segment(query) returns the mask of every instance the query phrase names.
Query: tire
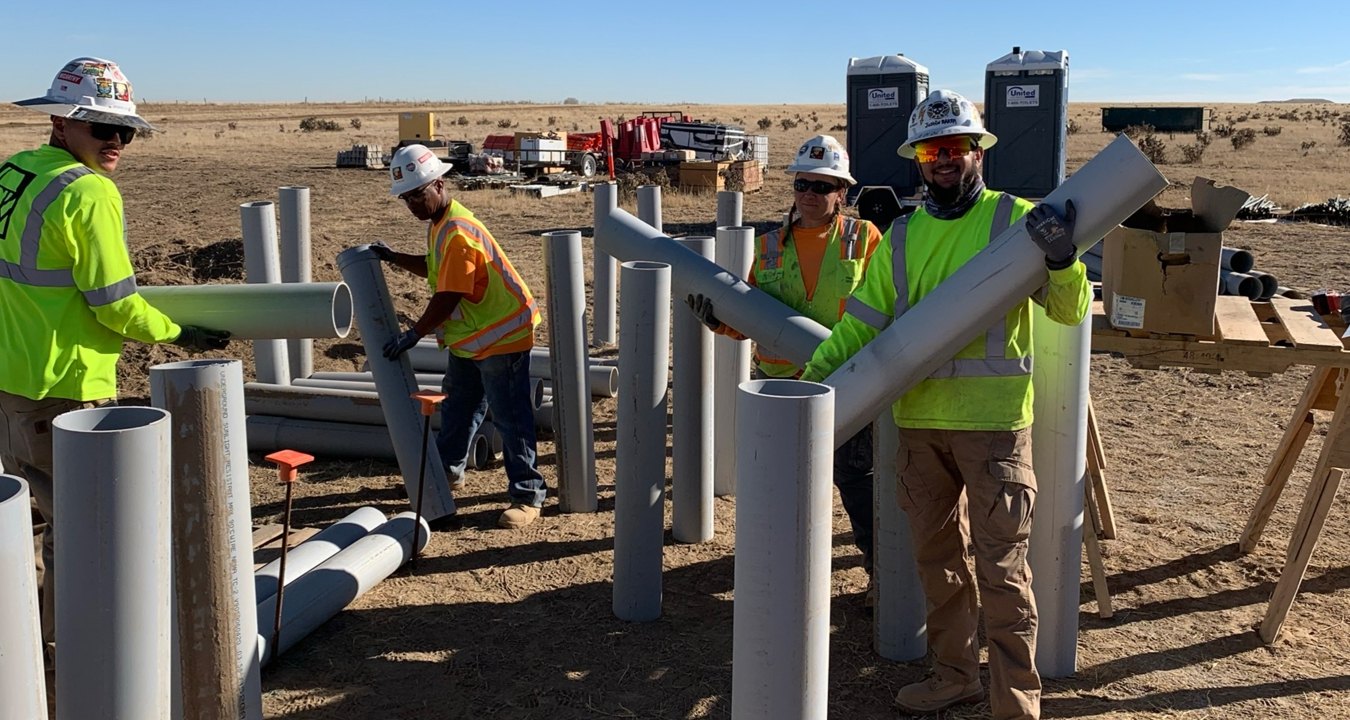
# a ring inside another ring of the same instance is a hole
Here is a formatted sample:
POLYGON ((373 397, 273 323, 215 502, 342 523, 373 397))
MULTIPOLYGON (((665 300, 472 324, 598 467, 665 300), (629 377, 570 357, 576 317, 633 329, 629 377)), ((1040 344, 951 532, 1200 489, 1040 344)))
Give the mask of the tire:
POLYGON ((577 171, 581 176, 589 178, 596 175, 598 168, 598 162, 596 157, 590 153, 583 153, 579 159, 577 165, 577 171))

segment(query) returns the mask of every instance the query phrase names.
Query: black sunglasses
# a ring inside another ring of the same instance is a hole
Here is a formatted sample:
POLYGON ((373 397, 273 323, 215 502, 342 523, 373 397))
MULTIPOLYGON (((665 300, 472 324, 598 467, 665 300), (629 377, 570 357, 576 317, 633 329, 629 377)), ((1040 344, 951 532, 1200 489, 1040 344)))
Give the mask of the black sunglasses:
POLYGON ((819 195, 826 195, 836 191, 843 186, 824 181, 803 179, 794 179, 793 188, 795 192, 805 192, 809 191, 819 195))
POLYGON ((136 135, 136 128, 104 123, 91 122, 87 123, 90 128, 90 133, 93 138, 102 141, 111 141, 114 137, 118 137, 123 145, 129 145, 136 135))

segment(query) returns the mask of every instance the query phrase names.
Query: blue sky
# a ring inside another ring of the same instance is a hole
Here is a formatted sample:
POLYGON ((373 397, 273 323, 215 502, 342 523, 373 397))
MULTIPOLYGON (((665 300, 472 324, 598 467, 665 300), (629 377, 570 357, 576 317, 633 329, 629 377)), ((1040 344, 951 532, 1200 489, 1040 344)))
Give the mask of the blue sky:
POLYGON ((933 88, 947 87, 981 99, 985 65, 1018 45, 1025 49, 1068 50, 1072 101, 1151 101, 1240 102, 1310 96, 1350 103, 1350 14, 1343 2, 1287 0, 1261 3, 1130 0, 1124 3, 983 2, 834 2, 809 5, 780 2, 701 2, 697 0, 653 0, 514 2, 326 2, 237 0, 222 4, 127 0, 101 3, 12 0, 3 14, 6 40, 0 50, 0 101, 39 96, 63 63, 82 54, 117 60, 133 82, 138 101, 361 101, 365 99, 558 102, 569 95, 585 102, 843 103, 847 59, 900 52, 929 67, 933 88))

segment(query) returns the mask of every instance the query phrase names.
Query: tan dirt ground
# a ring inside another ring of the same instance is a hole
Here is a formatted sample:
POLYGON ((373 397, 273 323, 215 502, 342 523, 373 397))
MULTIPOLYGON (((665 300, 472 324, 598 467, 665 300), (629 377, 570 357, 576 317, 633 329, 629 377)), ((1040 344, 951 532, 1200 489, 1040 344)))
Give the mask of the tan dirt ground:
MULTIPOLYGON (((1326 422, 1323 416, 1256 553, 1238 556, 1235 543, 1260 489, 1261 476, 1308 375, 1306 367, 1269 378, 1136 369, 1099 354, 1092 362, 1092 389, 1106 446, 1120 537, 1102 544, 1117 615, 1098 620, 1090 587, 1084 585, 1077 674, 1045 682, 1046 718, 1350 718, 1350 491, 1342 490, 1281 639, 1267 648, 1253 631, 1265 610, 1326 422)), ((717 500, 717 537, 706 545, 667 544, 663 618, 647 625, 619 622, 610 611, 615 406, 611 399, 594 406, 601 512, 561 516, 551 498, 540 521, 520 533, 494 529, 505 495, 501 469, 470 473, 461 502, 464 529, 434 535, 416 578, 401 574, 385 581, 296 647, 263 675, 268 718, 727 718, 730 712, 734 499, 717 500)), ((131 145, 116 179, 126 199, 129 240, 142 285, 238 280, 243 276, 237 204, 275 197, 278 186, 312 187, 315 279, 339 280, 333 259, 342 248, 380 238, 408 252, 421 246, 421 228, 388 192, 383 172, 334 169, 335 153, 355 142, 393 144, 398 106, 158 105, 146 110, 164 132, 131 145), (296 133, 297 120, 310 115, 337 119, 341 132, 296 133)), ((1290 206, 1349 193, 1350 148, 1336 146, 1339 122, 1313 113, 1346 106, 1219 106, 1215 117, 1258 129, 1256 145, 1239 152, 1217 138, 1199 165, 1162 165, 1170 179, 1185 186, 1200 173, 1290 206), (1280 136, 1259 134, 1265 125, 1284 125, 1280 136)), ((923 677, 924 665, 886 662, 870 650, 870 615, 861 602, 865 582, 842 510, 836 502, 830 688, 832 717, 894 718, 891 698, 898 687, 923 677)), ((1297 224, 1241 224, 1229 231, 1228 244, 1253 250, 1259 267, 1298 289, 1350 288, 1347 229, 1297 224)), ((538 296, 545 292, 539 233, 551 229, 590 229, 589 195, 519 201, 500 190, 458 195, 492 230, 538 296)), ((393 513, 407 508, 394 465, 383 461, 320 461, 307 468, 297 492, 295 523, 320 527, 365 504, 393 513)), ((763 228, 779 219, 790 198, 782 168, 801 139, 843 123, 842 106, 700 106, 693 114, 753 126, 761 116, 771 121, 771 165, 764 190, 746 197, 745 218, 763 228)), ((597 116, 634 115, 641 106, 436 106, 445 134, 478 142, 504 119, 526 129, 593 130, 597 116)), ((129 346, 123 365, 122 395, 129 402, 145 401, 147 366, 183 356, 176 348, 129 346)), ((0 156, 45 140, 42 117, 13 108, 0 108, 0 156)), ((714 200, 667 192, 664 215, 669 231, 710 230, 714 200)), ((1074 105, 1072 115, 1086 130, 1070 137, 1070 168, 1080 165, 1111 138, 1096 131, 1098 106, 1074 105)), ((270 471, 255 457, 252 472, 255 524, 279 520, 282 497, 270 471)), ((317 370, 355 370, 363 358, 358 338, 317 343, 317 370)), ((409 277, 390 275, 401 314, 414 317, 426 299, 425 288, 409 277)), ((552 485, 556 477, 551 437, 540 441, 540 466, 552 485)), ((987 704, 947 712, 949 718, 987 717, 987 704)), ((1190 137, 1164 137, 1173 162, 1190 137)), ((1186 204, 1179 186, 1163 198, 1170 208, 1186 204)), ((230 349, 248 362, 249 346, 236 342, 230 349)))

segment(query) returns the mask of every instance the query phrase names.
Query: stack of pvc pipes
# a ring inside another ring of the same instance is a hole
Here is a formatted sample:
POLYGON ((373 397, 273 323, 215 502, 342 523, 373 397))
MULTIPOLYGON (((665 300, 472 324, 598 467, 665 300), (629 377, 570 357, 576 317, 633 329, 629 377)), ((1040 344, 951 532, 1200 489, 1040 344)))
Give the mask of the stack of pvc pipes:
MULTIPOLYGON (((1254 301, 1267 301, 1275 295, 1285 295, 1293 291, 1280 285, 1278 279, 1273 275, 1254 269, 1254 258, 1250 252, 1238 248, 1222 247, 1221 264, 1217 295, 1227 295, 1244 296, 1254 301)), ((1081 258, 1087 269, 1087 279, 1096 282, 1102 281, 1102 258, 1103 246, 1100 242, 1083 252, 1081 258)))

